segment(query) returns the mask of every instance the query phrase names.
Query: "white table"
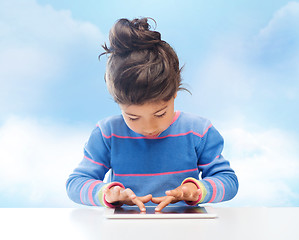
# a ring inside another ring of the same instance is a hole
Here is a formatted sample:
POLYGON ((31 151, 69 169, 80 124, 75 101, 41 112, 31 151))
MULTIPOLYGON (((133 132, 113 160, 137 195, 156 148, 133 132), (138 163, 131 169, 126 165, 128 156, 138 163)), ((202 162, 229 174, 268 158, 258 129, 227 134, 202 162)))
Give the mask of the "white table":
POLYGON ((82 240, 97 239, 117 240, 130 239, 143 239, 148 240, 168 239, 196 240, 207 239, 211 240, 215 239, 219 240, 228 239, 244 240, 249 239, 280 239, 284 240, 299 239, 299 208, 214 208, 218 214, 218 218, 214 219, 161 219, 109 220, 104 218, 102 208, 79 208, 75 209, 67 208, 50 208, 46 209, 40 208, 14 209, 0 209, 0 239, 25 239, 36 239, 43 240, 47 239, 56 240, 60 239, 71 240, 78 239, 82 240))

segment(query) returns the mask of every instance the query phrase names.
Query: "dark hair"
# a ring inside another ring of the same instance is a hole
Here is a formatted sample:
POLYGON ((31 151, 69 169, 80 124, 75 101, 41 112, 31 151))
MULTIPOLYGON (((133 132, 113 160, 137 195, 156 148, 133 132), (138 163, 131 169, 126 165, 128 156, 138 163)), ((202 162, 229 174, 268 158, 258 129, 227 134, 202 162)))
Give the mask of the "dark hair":
POLYGON ((156 23, 154 19, 148 18, 142 18, 140 19, 135 19, 131 21, 127 19, 119 19, 111 29, 109 35, 110 47, 107 47, 106 43, 102 46, 105 51, 99 57, 105 54, 110 54, 107 64, 105 79, 109 92, 117 103, 130 105, 135 104, 140 105, 146 102, 162 101, 168 101, 175 95, 178 90, 188 90, 181 87, 181 71, 178 58, 175 52, 171 46, 161 39, 161 33, 149 29, 152 27, 148 24, 148 19, 152 20, 156 23))

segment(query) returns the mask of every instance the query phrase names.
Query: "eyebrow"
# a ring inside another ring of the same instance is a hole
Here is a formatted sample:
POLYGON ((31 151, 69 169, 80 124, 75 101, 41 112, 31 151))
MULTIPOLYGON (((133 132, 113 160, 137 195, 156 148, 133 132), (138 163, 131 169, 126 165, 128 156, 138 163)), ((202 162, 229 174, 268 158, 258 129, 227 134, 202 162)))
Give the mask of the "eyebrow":
MULTIPOLYGON (((166 109, 168 106, 167 104, 166 106, 165 106, 159 110, 153 113, 153 115, 161 111, 166 109)), ((132 116, 136 117, 140 117, 141 116, 137 115, 125 112, 126 114, 132 116)))

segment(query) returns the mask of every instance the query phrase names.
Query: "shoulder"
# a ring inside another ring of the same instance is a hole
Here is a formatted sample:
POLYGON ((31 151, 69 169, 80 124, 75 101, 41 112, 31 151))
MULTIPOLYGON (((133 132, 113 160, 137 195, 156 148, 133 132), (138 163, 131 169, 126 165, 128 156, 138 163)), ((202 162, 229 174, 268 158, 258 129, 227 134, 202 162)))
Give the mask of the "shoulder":
POLYGON ((205 126, 211 124, 211 121, 205 118, 195 114, 191 113, 181 112, 180 116, 182 121, 186 123, 190 123, 192 124, 205 126))
POLYGON ((197 115, 188 113, 182 113, 181 116, 181 120, 180 124, 184 129, 185 127, 184 132, 187 133, 192 133, 192 134, 197 140, 199 138, 205 142, 203 143, 207 143, 215 145, 219 144, 223 144, 224 139, 218 131, 213 125, 210 120, 207 119, 197 115))
POLYGON ((128 128, 122 116, 123 115, 118 115, 114 116, 108 117, 99 121, 98 122, 96 125, 97 128, 101 131, 103 135, 107 136, 111 136, 113 134, 121 134, 128 131, 128 128))
POLYGON ((111 127, 115 125, 118 125, 122 123, 123 122, 124 122, 122 115, 114 115, 116 116, 112 116, 102 119, 103 120, 98 121, 97 125, 98 125, 104 128, 111 127))
POLYGON ((205 118, 195 114, 189 113, 181 112, 178 123, 179 123, 178 126, 180 128, 186 132, 191 131, 196 135, 203 136, 212 126, 212 125, 211 121, 205 118))

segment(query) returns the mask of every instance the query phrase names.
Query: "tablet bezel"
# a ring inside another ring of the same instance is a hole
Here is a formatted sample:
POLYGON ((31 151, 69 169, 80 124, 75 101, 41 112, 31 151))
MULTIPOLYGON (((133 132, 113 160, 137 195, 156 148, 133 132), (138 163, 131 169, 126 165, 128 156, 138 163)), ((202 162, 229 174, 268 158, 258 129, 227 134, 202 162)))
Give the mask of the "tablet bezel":
MULTIPOLYGON (((163 211, 155 214, 138 213, 122 214, 114 214, 115 208, 107 208, 105 209, 104 216, 109 219, 202 219, 217 218, 217 215, 213 207, 207 206, 200 206, 200 207, 205 209, 207 213, 163 213, 163 211)), ((136 206, 126 206, 126 208, 129 208, 136 209, 136 206)), ((168 206, 165 208, 169 209, 177 207, 178 206, 168 206)), ((155 208, 155 206, 148 206, 145 208, 155 208)), ((195 208, 191 206, 187 208, 195 208)))

